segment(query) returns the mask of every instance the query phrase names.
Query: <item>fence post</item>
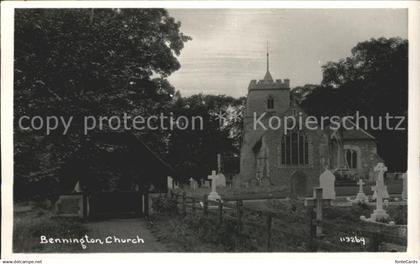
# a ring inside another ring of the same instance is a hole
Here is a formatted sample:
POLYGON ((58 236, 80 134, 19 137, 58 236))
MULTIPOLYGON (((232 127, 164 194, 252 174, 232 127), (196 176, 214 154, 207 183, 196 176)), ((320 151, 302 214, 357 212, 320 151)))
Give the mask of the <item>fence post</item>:
POLYGON ((149 215, 149 193, 146 192, 144 195, 144 206, 145 206, 144 210, 144 214, 147 218, 149 215))
POLYGON ((182 210, 183 216, 186 216, 186 192, 184 191, 182 195, 182 210))
POLYGON ((207 198, 208 199, 207 195, 204 195, 203 198, 203 213, 206 217, 208 214, 208 202, 207 198))
POLYGON ((316 191, 316 197, 315 195, 316 201, 316 235, 317 237, 321 237, 323 235, 322 228, 323 210, 323 189, 321 188, 317 188, 316 191))
POLYGON ((238 249, 241 244, 241 239, 242 221, 242 213, 241 208, 242 204, 242 200, 238 200, 236 201, 237 225, 237 247, 238 249))
POLYGON ((374 252, 378 252, 380 248, 381 243, 380 238, 378 233, 374 233, 371 237, 370 248, 370 250, 374 252))
POLYGON ((178 195, 173 193, 171 193, 172 199, 173 199, 175 203, 176 213, 177 214, 179 213, 178 200, 178 195))
POLYGON ((196 199, 194 198, 192 198, 192 214, 195 214, 196 208, 196 199))
POLYGON ((218 201, 219 218, 219 223, 221 224, 223 220, 223 205, 221 200, 218 201))
POLYGON ((271 231, 272 221, 272 216, 269 212, 267 215, 267 242, 266 247, 267 245, 267 251, 270 252, 271 250, 271 237, 272 233, 271 235, 272 229, 271 231))
POLYGON ((314 209, 313 207, 309 207, 308 209, 307 207, 307 215, 309 226, 309 236, 308 251, 312 252, 316 251, 314 240, 316 236, 316 232, 315 215, 314 209))
POLYGON ((88 216, 88 212, 87 208, 88 206, 87 195, 84 191, 82 194, 83 204, 83 219, 86 219, 88 216))
POLYGON ((242 204, 242 200, 237 200, 236 202, 237 218, 238 233, 240 233, 242 226, 242 219, 241 221, 242 214, 241 207, 243 203, 242 204))

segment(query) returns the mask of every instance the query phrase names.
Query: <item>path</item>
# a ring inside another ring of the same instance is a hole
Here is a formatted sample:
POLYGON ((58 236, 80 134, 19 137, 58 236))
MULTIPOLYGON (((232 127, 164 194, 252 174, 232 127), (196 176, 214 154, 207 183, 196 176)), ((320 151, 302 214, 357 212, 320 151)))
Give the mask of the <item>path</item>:
POLYGON ((94 238, 94 239, 98 238, 102 240, 105 244, 95 243, 87 244, 87 248, 84 252, 100 252, 104 253, 111 252, 165 252, 166 248, 162 243, 158 242, 148 229, 146 220, 137 218, 131 218, 127 219, 111 219, 102 221, 90 222, 83 225, 88 229, 87 236, 88 234, 89 239, 94 238), (145 242, 143 243, 137 243, 127 242, 123 243, 123 240, 131 239, 136 242, 138 241, 137 236, 145 242), (105 243, 106 239, 108 241, 112 241, 112 243, 105 243), (118 242, 120 238, 121 243, 118 242))

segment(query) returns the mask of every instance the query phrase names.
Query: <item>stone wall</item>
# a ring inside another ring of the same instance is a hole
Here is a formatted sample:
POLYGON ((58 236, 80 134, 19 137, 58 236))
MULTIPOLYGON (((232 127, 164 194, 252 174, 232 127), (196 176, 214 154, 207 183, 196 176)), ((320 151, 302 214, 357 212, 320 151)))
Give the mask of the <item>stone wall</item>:
POLYGON ((345 149, 347 145, 348 146, 352 146, 356 147, 359 151, 360 155, 360 163, 357 169, 353 170, 358 173, 358 177, 361 177, 367 179, 371 179, 375 174, 373 171, 373 169, 378 162, 383 162, 383 160, 378 156, 377 151, 377 146, 375 140, 346 140, 343 143, 345 149))

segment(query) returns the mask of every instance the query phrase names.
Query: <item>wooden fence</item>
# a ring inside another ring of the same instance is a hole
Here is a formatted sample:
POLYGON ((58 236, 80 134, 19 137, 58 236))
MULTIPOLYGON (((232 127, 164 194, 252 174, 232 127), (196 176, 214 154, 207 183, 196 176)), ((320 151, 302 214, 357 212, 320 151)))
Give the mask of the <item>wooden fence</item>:
POLYGON ((175 193, 171 191, 168 195, 177 202, 178 211, 185 217, 188 213, 197 215, 201 213, 205 217, 211 216, 216 218, 220 224, 225 220, 230 220, 235 222, 236 226, 237 237, 240 238, 244 228, 248 226, 262 230, 265 251, 270 252, 273 250, 273 236, 278 235, 303 242, 305 251, 313 252, 320 251, 330 251, 339 252, 354 251, 354 247, 350 247, 337 242, 339 238, 334 242, 328 241, 326 234, 343 234, 360 235, 361 237, 368 238, 368 245, 358 251, 366 251, 375 252, 380 251, 382 243, 391 243, 403 246, 406 246, 406 234, 401 234, 396 228, 382 225, 366 223, 364 228, 357 228, 337 223, 331 220, 323 219, 323 206, 307 206, 305 215, 295 215, 288 213, 271 210, 248 208, 243 206, 245 200, 241 199, 234 199, 224 200, 224 202, 208 200, 205 194, 201 199, 187 196, 185 192, 181 193, 175 193), (302 227, 300 231, 291 230, 290 226, 294 225, 299 222, 302 227), (251 215, 255 215, 258 221, 246 219, 245 214, 251 215), (327 230, 327 232, 317 232, 317 230, 327 230))

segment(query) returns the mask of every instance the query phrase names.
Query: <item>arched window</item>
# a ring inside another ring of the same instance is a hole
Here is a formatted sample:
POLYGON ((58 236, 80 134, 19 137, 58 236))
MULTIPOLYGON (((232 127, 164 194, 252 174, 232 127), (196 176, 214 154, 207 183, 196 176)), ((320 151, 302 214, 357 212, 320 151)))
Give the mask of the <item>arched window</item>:
POLYGON ((345 149, 345 152, 346 162, 349 168, 354 169, 358 168, 358 151, 354 149, 352 149, 348 148, 350 149, 345 149))
POLYGON ((277 150, 281 152, 280 154, 280 159, 279 160, 281 165, 309 165, 309 145, 308 138, 303 131, 295 130, 297 131, 291 131, 282 137, 281 142, 281 147, 277 150))
POLYGON ((272 110, 270 109, 274 109, 274 98, 271 96, 270 95, 267 99, 267 109, 272 110))

